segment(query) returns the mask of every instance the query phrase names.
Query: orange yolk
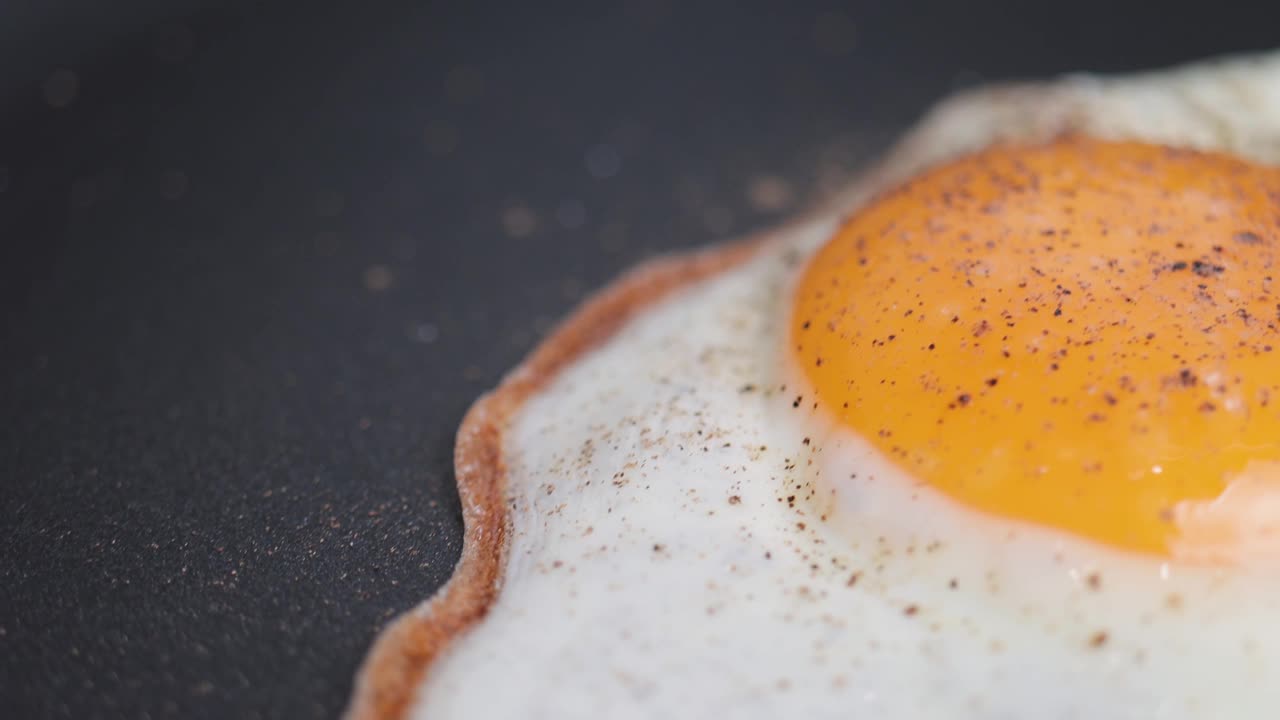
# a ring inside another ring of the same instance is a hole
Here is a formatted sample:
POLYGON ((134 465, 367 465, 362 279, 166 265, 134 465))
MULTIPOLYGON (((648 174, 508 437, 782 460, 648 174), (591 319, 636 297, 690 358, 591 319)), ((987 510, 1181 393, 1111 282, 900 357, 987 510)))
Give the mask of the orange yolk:
POLYGON ((1280 237, 1280 170, 1226 155, 1073 137, 1034 147, 999 146, 927 172, 861 210, 816 254, 799 281, 790 326, 793 353, 820 405, 912 475, 968 506, 1004 517, 1055 527, 1121 548, 1176 556, 1188 542, 1216 559, 1271 532, 1280 540, 1280 285, 1272 289, 1280 237))

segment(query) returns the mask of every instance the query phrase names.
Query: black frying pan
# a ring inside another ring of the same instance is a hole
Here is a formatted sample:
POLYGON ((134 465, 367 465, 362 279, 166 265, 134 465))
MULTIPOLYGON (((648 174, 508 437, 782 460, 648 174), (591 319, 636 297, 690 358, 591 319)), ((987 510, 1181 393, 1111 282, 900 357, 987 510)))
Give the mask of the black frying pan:
POLYGON ((0 297, 2 304, 0 435, 0 713, 8 717, 333 717, 345 702, 357 664, 378 627, 443 584, 459 551, 461 527, 450 462, 452 434, 466 407, 584 293, 640 258, 765 226, 786 213, 786 204, 752 198, 752 179, 784 183, 796 203, 871 155, 933 99, 962 84, 1080 69, 1123 70, 1266 46, 1277 39, 1264 4, 1118 5, 990 8, 983 4, 598 2, 567 9, 535 3, 471 4, 117 0, 113 3, 19 0, 0 5, 0 297))

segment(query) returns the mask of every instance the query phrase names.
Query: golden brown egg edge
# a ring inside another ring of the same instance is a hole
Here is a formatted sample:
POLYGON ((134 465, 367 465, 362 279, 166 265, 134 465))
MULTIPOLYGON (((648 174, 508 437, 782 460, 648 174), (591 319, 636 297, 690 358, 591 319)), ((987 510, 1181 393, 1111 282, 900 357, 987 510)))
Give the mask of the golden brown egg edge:
POLYGON ((505 501, 506 469, 503 457, 504 430, 525 402, 580 357, 608 340, 635 315, 679 289, 732 268, 751 258, 772 233, 764 233, 702 250, 654 259, 630 270, 583 303, 492 391, 478 398, 465 415, 456 437, 454 465, 464 524, 463 551, 451 578, 436 595, 397 618, 381 632, 357 674, 352 699, 344 716, 350 720, 406 719, 429 668, 460 635, 486 615, 500 590, 510 524, 509 509, 505 501))

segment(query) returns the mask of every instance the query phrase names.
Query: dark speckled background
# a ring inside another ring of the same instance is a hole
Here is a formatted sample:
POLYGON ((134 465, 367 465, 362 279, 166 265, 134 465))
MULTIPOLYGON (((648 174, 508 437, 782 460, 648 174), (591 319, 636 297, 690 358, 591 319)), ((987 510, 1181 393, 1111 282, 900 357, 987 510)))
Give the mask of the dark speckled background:
POLYGON ((0 690, 4 717, 113 718, 334 717, 344 704, 357 663, 379 626, 441 585, 459 552, 461 527, 450 461, 452 435, 466 407, 583 295, 640 258, 765 226, 866 158, 938 95, 973 82, 1081 69, 1118 70, 1267 45, 1277 37, 1264 5, 1161 6, 1159 17, 1115 4, 996 8, 974 3, 585 3, 578 6, 468 3, 13 0, 0 8, 0 369, 0 690))

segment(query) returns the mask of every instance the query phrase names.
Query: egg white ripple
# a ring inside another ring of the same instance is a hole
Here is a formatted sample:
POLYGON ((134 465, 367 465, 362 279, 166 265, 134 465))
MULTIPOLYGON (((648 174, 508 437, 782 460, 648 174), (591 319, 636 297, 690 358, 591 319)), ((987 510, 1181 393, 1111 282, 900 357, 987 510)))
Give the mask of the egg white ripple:
POLYGON ((835 230, 837 218, 830 215, 782 233, 754 260, 669 296, 626 325, 616 336, 562 372, 515 415, 505 437, 512 533, 502 589, 486 619, 455 642, 421 686, 414 717, 620 717, 1115 718, 1264 718, 1280 703, 1280 577, 1176 565, 970 511, 913 482, 851 433, 822 422, 787 363, 785 332, 791 285, 805 257, 835 230))

